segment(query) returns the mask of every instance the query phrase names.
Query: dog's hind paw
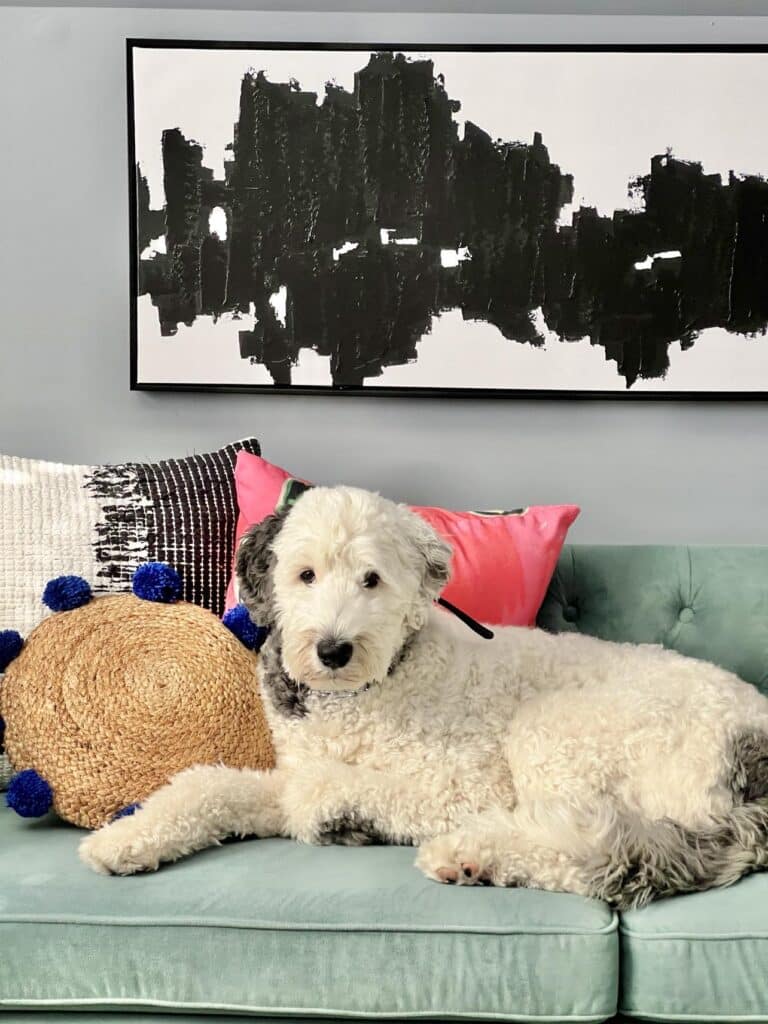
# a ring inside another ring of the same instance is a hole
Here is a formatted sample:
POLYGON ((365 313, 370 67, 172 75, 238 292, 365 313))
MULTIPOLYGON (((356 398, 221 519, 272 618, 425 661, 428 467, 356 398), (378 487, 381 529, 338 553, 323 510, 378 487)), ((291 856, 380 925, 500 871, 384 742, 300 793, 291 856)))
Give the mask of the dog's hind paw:
POLYGON ((468 885, 486 885, 493 884, 492 867, 488 859, 477 850, 471 850, 472 844, 464 835, 453 833, 432 839, 420 847, 416 860, 416 866, 429 878, 445 884, 468 885))
POLYGON ((442 867, 438 869, 437 873, 439 880, 447 884, 481 884, 484 880, 479 865, 471 861, 461 861, 458 867, 442 867))

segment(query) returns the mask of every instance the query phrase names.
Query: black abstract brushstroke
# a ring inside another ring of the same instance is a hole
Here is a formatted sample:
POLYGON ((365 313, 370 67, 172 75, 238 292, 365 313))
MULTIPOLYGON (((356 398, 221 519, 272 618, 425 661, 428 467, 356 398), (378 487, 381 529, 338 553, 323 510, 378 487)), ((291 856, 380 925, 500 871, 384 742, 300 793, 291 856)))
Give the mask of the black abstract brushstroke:
POLYGON ((159 237, 165 232, 165 218, 163 210, 151 210, 149 190, 146 177, 141 174, 140 170, 137 166, 137 204, 138 238, 139 253, 143 252, 152 239, 159 237))
POLYGON ((562 208, 573 200, 573 180, 552 162, 539 132, 531 144, 501 142, 468 121, 461 140, 454 116, 461 105, 449 98, 430 61, 386 53, 375 53, 356 75, 351 94, 329 82, 322 103, 297 83, 270 83, 262 72, 248 72, 242 79, 239 113, 224 182, 203 166, 202 147, 174 128, 162 134, 165 211, 150 210, 147 185, 138 168, 139 244, 143 248, 163 222, 167 253, 140 261, 140 294, 150 294, 166 337, 201 314, 256 312, 256 327, 239 333, 241 356, 265 365, 276 385, 287 386, 302 347, 329 357, 334 387, 359 387, 388 367, 416 360, 417 344, 440 312, 459 308, 464 319, 491 322, 508 340, 542 346, 531 313, 541 306, 547 327, 565 341, 588 337, 615 363, 628 388, 640 378, 662 378, 668 369, 668 347, 677 340, 687 350, 702 329, 719 326, 738 334, 765 332, 768 316, 768 184, 761 177, 705 175, 700 164, 676 160, 669 153, 652 157, 650 172, 630 185, 644 201, 641 211, 618 210, 610 217, 581 206, 568 226, 557 226, 562 208), (219 205, 227 213, 227 241, 209 233, 209 215, 219 205), (472 257, 455 267, 442 267, 440 250, 467 246, 472 257), (287 288, 286 324, 279 322, 269 298, 283 286, 287 288), (654 259, 649 270, 634 267, 653 253, 680 251, 681 258, 654 259), (357 248, 333 259, 333 249, 355 241, 357 248), (380 229, 391 229, 390 245, 381 244, 380 229), (397 238, 417 238, 418 245, 395 245, 397 238))

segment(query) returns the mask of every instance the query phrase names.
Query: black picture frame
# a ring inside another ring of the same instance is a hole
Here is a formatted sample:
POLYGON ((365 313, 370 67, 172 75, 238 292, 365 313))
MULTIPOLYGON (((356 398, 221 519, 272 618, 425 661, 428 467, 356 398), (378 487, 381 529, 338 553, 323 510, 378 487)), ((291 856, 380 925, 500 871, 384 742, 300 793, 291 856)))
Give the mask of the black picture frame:
POLYGON ((299 385, 164 383, 138 381, 138 330, 137 320, 139 251, 138 247, 134 80, 133 52, 145 48, 180 49, 281 50, 399 52, 578 53, 667 53, 671 55, 691 53, 768 53, 768 44, 731 43, 714 45, 646 43, 586 44, 419 43, 319 42, 173 39, 130 37, 126 39, 126 75, 129 206, 129 272, 130 390, 152 392, 298 395, 327 396, 432 398, 445 399, 519 399, 530 400, 638 402, 760 402, 768 399, 768 380, 764 390, 756 391, 684 391, 552 389, 410 387, 369 385, 363 387, 299 385))

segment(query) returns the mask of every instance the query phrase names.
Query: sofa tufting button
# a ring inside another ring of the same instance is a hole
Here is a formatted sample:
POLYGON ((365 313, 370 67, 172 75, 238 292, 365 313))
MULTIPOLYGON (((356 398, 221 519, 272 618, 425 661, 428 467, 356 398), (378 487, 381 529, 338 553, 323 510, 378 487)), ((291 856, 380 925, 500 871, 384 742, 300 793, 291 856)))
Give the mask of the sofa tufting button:
POLYGON ((688 607, 683 607, 680 611, 678 616, 679 622, 684 623, 689 623, 693 620, 694 616, 694 612, 692 608, 688 607))
POLYGON ((574 604, 570 604, 563 607, 563 617, 566 622, 572 623, 577 621, 579 616, 579 609, 574 604))

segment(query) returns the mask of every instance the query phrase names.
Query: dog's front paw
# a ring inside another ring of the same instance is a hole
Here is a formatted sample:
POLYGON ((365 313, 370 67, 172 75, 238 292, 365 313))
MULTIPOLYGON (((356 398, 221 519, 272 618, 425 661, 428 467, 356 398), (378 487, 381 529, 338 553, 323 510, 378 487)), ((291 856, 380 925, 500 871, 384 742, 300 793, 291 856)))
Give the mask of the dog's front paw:
POLYGON ((493 868, 487 853, 478 847, 462 833, 449 833, 430 840, 420 847, 415 864, 427 877, 445 884, 470 885, 485 885, 494 884, 493 868))
POLYGON ((106 825, 91 833, 80 842, 79 855, 82 861, 98 873, 104 874, 129 875, 159 868, 160 858, 156 846, 151 837, 137 829, 133 819, 128 818, 106 825))

